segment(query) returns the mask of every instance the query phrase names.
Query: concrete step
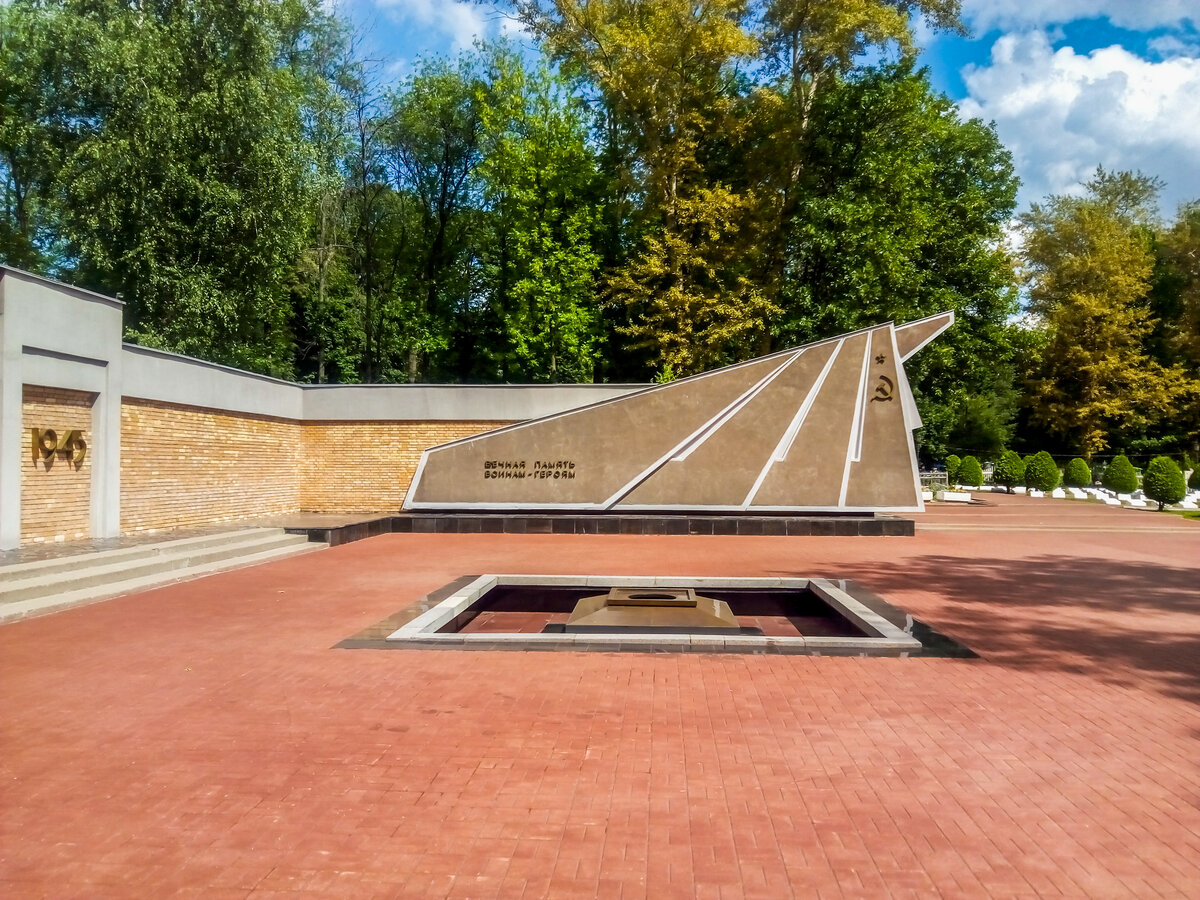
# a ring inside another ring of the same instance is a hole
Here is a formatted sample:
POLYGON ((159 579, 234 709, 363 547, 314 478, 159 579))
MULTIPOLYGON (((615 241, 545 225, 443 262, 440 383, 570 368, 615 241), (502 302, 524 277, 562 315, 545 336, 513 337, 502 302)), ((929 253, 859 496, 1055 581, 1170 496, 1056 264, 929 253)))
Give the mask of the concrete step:
POLYGON ((252 533, 236 535, 220 543, 171 547, 157 554, 129 559, 98 558, 91 566, 71 568, 65 571, 32 574, 27 577, 5 582, 1 589, 4 603, 13 602, 92 587, 186 568, 233 557, 248 555, 307 542, 306 536, 285 534, 282 529, 263 529, 252 533))
POLYGON ((222 546, 182 550, 160 554, 158 558, 136 560, 130 565, 108 561, 92 570, 77 570, 46 580, 37 588, 27 580, 4 586, 0 603, 0 623, 51 612, 235 568, 253 565, 325 548, 325 544, 310 542, 302 535, 285 535, 281 529, 273 529, 274 533, 222 546), (13 596, 12 588, 19 585, 19 596, 13 596))
POLYGON ((0 567, 0 592, 5 584, 39 576, 49 576, 78 569, 87 569, 108 563, 129 562, 181 551, 238 544, 249 537, 280 533, 280 528, 252 528, 220 532, 186 538, 171 539, 116 549, 96 551, 0 567))

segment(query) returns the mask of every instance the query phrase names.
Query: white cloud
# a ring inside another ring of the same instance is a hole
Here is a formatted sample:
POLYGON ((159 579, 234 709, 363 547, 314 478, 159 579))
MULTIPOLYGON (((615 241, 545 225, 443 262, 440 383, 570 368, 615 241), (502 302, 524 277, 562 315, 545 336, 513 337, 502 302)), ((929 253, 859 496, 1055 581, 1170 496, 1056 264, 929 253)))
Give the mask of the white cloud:
POLYGON ((1108 18, 1113 25, 1133 30, 1145 30, 1162 27, 1200 26, 1200 7, 1195 0, 962 0, 963 18, 974 30, 981 32, 996 28, 1012 30, 1066 23, 1083 18, 1108 18))
POLYGON ((481 7, 467 0, 387 0, 376 0, 378 7, 399 24, 427 29, 433 33, 430 38, 448 38, 455 52, 470 47, 475 39, 488 36, 490 29, 481 7))
POLYGON ((959 105, 964 115, 995 122, 1000 138, 1013 152, 1016 168, 1023 180, 1021 200, 1023 206, 1050 193, 1075 193, 1099 163, 1110 169, 1139 170, 1166 180, 1162 210, 1169 215, 1180 201, 1200 198, 1200 170, 1195 165, 1200 148, 1200 59, 1179 56, 1151 62, 1115 45, 1082 56, 1068 46, 1055 51, 1045 33, 1036 31, 1002 36, 992 48, 990 65, 966 67, 963 72, 969 96, 959 105))
POLYGON ((1183 39, 1177 35, 1167 34, 1151 39, 1147 42, 1148 50, 1153 54, 1161 58, 1166 58, 1178 56, 1200 56, 1200 45, 1183 39))

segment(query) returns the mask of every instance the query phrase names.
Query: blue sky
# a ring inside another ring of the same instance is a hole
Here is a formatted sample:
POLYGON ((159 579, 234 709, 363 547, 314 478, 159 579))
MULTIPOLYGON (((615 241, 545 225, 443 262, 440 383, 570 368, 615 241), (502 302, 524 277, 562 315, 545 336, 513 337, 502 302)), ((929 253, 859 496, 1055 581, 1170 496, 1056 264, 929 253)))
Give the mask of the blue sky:
MULTIPOLYGON (((1021 208, 1051 192, 1073 194, 1096 167, 1140 170, 1165 180, 1161 211, 1170 218, 1181 201, 1200 199, 1200 0, 962 0, 963 14, 972 35, 965 38, 918 29, 923 64, 929 67, 934 85, 958 102, 964 115, 995 122, 999 135, 1012 152, 1022 184, 1021 208)), ((392 77, 402 77, 420 56, 453 53, 470 46, 474 36, 491 37, 514 28, 501 12, 506 5, 490 6, 456 0, 341 0, 336 4, 366 31, 366 45, 392 77)))

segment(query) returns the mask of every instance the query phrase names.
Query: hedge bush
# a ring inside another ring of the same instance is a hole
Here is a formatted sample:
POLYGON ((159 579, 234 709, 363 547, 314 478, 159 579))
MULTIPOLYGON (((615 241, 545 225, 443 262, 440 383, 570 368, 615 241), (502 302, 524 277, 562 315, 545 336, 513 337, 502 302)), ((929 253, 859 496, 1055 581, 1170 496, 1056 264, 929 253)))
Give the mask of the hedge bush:
POLYGON ((1086 461, 1080 458, 1074 458, 1067 465, 1063 474, 1063 481, 1066 486, 1079 488, 1091 486, 1093 479, 1091 471, 1086 461))
POLYGON ((1200 490, 1200 467, 1198 467, 1193 469, 1188 481, 1188 485, 1191 489, 1200 490))
POLYGON ((1046 492, 1053 491, 1060 483, 1061 476, 1057 465, 1048 452, 1040 450, 1033 458, 1025 473, 1025 482, 1031 488, 1046 492))
POLYGON ((969 486, 979 486, 983 484, 983 477, 982 468, 978 460, 973 456, 966 456, 962 461, 957 473, 959 483, 969 486))
POLYGON ((948 484, 952 485, 956 482, 962 461, 959 456, 952 454, 945 457, 945 466, 948 484))
POLYGON ((1008 493, 1012 493, 1013 486, 1024 483, 1025 473, 1025 466, 1019 454, 1014 451, 1006 450, 1001 455, 994 468, 993 477, 994 483, 1005 487, 1008 493))
POLYGON ((1111 462, 1105 470, 1102 481, 1104 486, 1117 493, 1132 493, 1138 489, 1138 479, 1136 471, 1126 456, 1120 454, 1111 462))
POLYGON ((1146 496, 1158 503, 1158 509, 1162 510, 1167 503, 1176 503, 1183 499, 1187 491, 1182 471, 1173 460, 1165 456, 1160 456, 1153 459, 1145 471, 1143 482, 1143 489, 1146 496))

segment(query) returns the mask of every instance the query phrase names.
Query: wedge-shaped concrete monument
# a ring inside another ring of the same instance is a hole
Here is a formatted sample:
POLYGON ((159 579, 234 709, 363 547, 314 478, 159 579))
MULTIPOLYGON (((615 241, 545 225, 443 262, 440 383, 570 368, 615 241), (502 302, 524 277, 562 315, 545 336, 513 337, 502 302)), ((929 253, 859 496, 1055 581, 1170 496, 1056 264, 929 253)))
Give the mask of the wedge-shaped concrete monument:
POLYGON ((887 323, 713 371, 571 411, 506 427, 425 450, 405 501, 405 509, 769 512, 816 511, 917 511, 923 508, 912 433, 921 423, 902 363, 953 323, 954 313, 947 312, 899 326, 887 323))

